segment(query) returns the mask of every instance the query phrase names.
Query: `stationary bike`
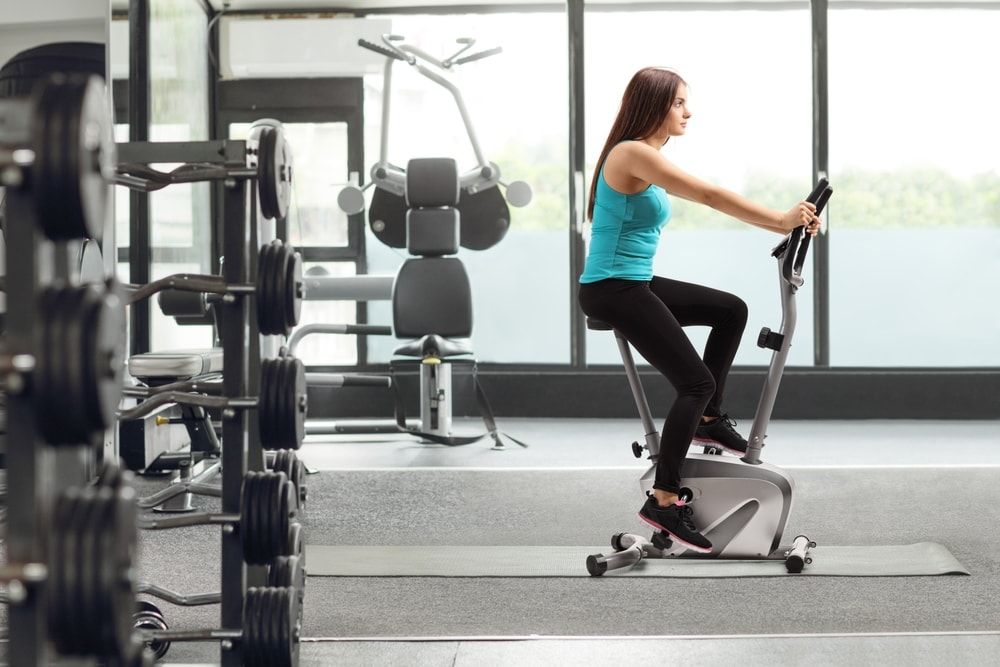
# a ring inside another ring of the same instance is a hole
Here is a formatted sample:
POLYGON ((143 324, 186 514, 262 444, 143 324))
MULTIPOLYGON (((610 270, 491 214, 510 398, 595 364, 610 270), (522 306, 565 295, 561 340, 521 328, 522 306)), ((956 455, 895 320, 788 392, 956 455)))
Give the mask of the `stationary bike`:
MULTIPOLYGON (((615 553, 590 555, 587 559, 587 569, 592 576, 600 576, 609 570, 634 565, 644 557, 663 558, 667 557, 784 560, 788 571, 796 574, 811 562, 810 550, 816 543, 801 534, 788 547, 780 544, 793 501, 794 481, 786 471, 761 461, 760 455, 796 323, 795 293, 803 284, 801 272, 811 238, 802 227, 797 227, 771 253, 778 261, 783 319, 778 333, 763 327, 758 339, 758 346, 774 350, 749 437, 747 454, 741 458, 722 456, 721 450, 706 446, 704 454, 688 454, 682 466, 681 494, 691 505, 695 526, 713 543, 711 554, 696 553, 674 543, 664 532, 656 532, 650 541, 635 534, 619 533, 611 537, 615 553)), ((639 481, 644 495, 652 489, 658 458, 660 435, 654 424, 629 345, 620 332, 614 331, 629 382, 645 432, 645 447, 632 443, 634 456, 641 458, 645 448, 653 464, 639 481)), ((820 180, 807 199, 821 212, 833 191, 825 178, 820 180)), ((610 325, 588 318, 588 329, 613 330, 610 325)))

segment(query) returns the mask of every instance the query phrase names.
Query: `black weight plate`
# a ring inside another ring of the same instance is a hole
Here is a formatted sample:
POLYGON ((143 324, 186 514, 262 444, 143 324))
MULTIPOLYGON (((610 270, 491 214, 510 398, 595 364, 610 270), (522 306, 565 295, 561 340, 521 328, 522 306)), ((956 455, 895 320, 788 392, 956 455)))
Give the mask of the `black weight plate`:
POLYGON ((277 651, 274 663, 280 667, 293 667, 298 664, 299 650, 299 644, 298 637, 299 633, 300 617, 298 613, 298 592, 292 587, 275 589, 274 598, 274 605, 278 613, 275 626, 279 632, 274 645, 277 651))
POLYGON ((268 588, 266 598, 266 620, 265 625, 267 629, 266 640, 269 665, 280 666, 282 628, 281 607, 279 603, 279 592, 283 589, 273 588, 268 588))
POLYGON ((258 614, 259 588, 251 587, 246 590, 242 615, 242 621, 243 635, 241 644, 242 658, 241 663, 247 667, 254 667, 258 664, 260 644, 258 633, 259 627, 258 614))
POLYGON ((55 389, 56 378, 54 365, 58 365, 50 351, 53 347, 52 341, 56 322, 52 314, 58 312, 55 306, 59 295, 59 289, 49 287, 43 290, 38 297, 37 305, 39 340, 36 356, 36 368, 33 378, 33 393, 37 424, 44 439, 50 441, 51 429, 58 425, 52 424, 49 418, 49 410, 57 393, 55 389))
POLYGON ((290 252, 291 260, 287 267, 286 272, 285 288, 286 292, 284 298, 285 312, 286 336, 298 323, 300 318, 302 301, 304 294, 303 272, 301 255, 290 246, 286 246, 290 252))
MULTIPOLYGON (((117 556, 115 546, 118 540, 117 511, 117 491, 111 487, 98 487, 98 499, 99 507, 96 522, 92 527, 94 534, 91 551, 93 560, 92 586, 93 622, 91 628, 102 655, 119 655, 124 648, 124 642, 119 641, 123 634, 127 636, 131 623, 126 628, 126 632, 122 633, 119 617, 115 616, 120 560, 117 556)), ((134 603, 129 605, 129 612, 134 603)))
POLYGON ((270 424, 265 417, 268 412, 267 401, 266 396, 272 382, 270 378, 272 370, 272 366, 269 359, 262 359, 260 367, 260 379, 257 399, 258 421, 258 434, 263 447, 267 448, 267 443, 273 439, 270 424))
POLYGON ((289 357, 293 380, 289 383, 294 386, 291 420, 290 426, 294 429, 294 436, 290 444, 291 448, 296 450, 301 447, 305 434, 305 422, 307 418, 307 390, 305 368, 301 360, 289 357))
POLYGON ((118 484, 113 490, 113 512, 111 522, 114 530, 109 541, 111 559, 116 564, 109 599, 112 605, 106 622, 117 623, 117 630, 115 640, 118 651, 122 654, 129 652, 133 610, 136 605, 136 597, 135 569, 137 545, 137 518, 136 493, 132 484, 132 474, 126 470, 121 476, 118 484))
POLYGON ((273 263, 275 247, 271 244, 267 244, 261 247, 258 257, 258 261, 256 285, 256 304, 258 328, 263 335, 271 335, 276 328, 274 313, 270 311, 270 300, 269 291, 273 273, 273 263))
POLYGON ((273 252, 271 244, 266 244, 260 248, 258 255, 257 274, 255 286, 256 288, 256 307, 258 328, 261 334, 270 335, 268 332, 272 330, 274 326, 269 318, 269 314, 266 309, 267 297, 266 293, 267 287, 267 281, 270 274, 269 266, 271 256, 273 252))
POLYGON ((97 647, 98 641, 94 634, 93 620, 98 616, 95 607, 97 566, 94 542, 97 535, 95 528, 103 518, 102 505, 97 487, 86 487, 81 495, 80 519, 75 530, 76 538, 73 551, 77 565, 75 572, 78 578, 70 585, 76 590, 72 593, 75 601, 73 607, 76 618, 74 627, 73 642, 77 652, 89 652, 97 647))
POLYGON ((274 605, 273 598, 274 589, 270 588, 263 588, 260 609, 260 624, 259 628, 260 632, 262 650, 261 652, 262 660, 266 665, 270 666, 274 665, 274 646, 275 640, 274 623, 273 619, 274 615, 274 605))
POLYGON ((279 380, 280 370, 282 366, 280 359, 264 359, 261 364, 267 366, 267 384, 262 383, 264 379, 262 374, 262 381, 258 420, 261 425, 261 444, 264 449, 273 450, 280 446, 280 426, 278 412, 280 407, 278 395, 280 387, 279 380))
POLYGON ((269 472, 269 479, 267 510, 266 538, 267 554, 267 562, 280 555, 284 555, 286 545, 288 508, 284 500, 285 483, 287 479, 283 473, 269 472))
POLYGON ((278 553, 274 555, 287 555, 287 536, 290 524, 296 512, 296 505, 294 497, 295 489, 286 476, 279 485, 280 491, 277 507, 273 508, 274 523, 272 533, 272 543, 278 553))
POLYGON ((287 369, 285 358, 273 359, 274 371, 272 376, 273 382, 268 395, 269 417, 271 421, 271 429, 272 439, 266 443, 262 442, 262 446, 269 450, 276 450, 284 447, 287 439, 287 429, 284 414, 285 407, 284 394, 286 390, 286 382, 285 377, 287 369))
POLYGON ((267 449, 281 448, 287 438, 285 430, 285 423, 283 415, 284 408, 285 376, 287 370, 285 358, 278 358, 273 360, 274 365, 273 380, 270 397, 271 403, 272 426, 273 438, 267 449))
POLYGON ((265 218, 272 219, 280 216, 278 196, 278 175, 276 168, 278 157, 277 143, 278 135, 274 128, 264 127, 261 132, 258 142, 258 177, 257 181, 261 215, 265 218))
POLYGON ((304 509, 308 498, 306 479, 306 473, 305 464, 300 460, 296 458, 294 465, 293 480, 296 485, 298 492, 298 497, 297 497, 299 509, 304 509))
POLYGON ((256 539, 258 559, 253 565, 263 565, 270 561, 274 555, 270 543, 270 538, 272 518, 272 509, 274 505, 275 483, 271 473, 261 472, 260 477, 260 492, 257 498, 257 520, 256 524, 258 532, 256 539))
POLYGON ((255 508, 255 500, 256 472, 250 471, 244 475, 241 493, 241 509, 240 532, 245 562, 252 562, 256 559, 252 540, 255 536, 253 524, 255 508))
POLYGON ((56 340, 56 344, 60 345, 59 356, 63 383, 62 400, 58 402, 60 418, 66 426, 68 439, 64 444, 76 444, 88 441, 91 433, 88 426, 87 409, 92 384, 87 376, 88 361, 84 357, 91 352, 85 348, 86 312, 91 304, 94 294, 85 288, 67 287, 65 296, 62 302, 63 309, 59 316, 62 321, 63 338, 56 340))
POLYGON ((97 78, 73 77, 56 77, 47 84, 38 108, 41 128, 36 136, 36 166, 38 178, 34 179, 35 200, 41 226, 46 236, 53 241, 83 238, 100 238, 110 193, 106 178, 114 161, 109 118, 105 110, 103 86, 97 78))
POLYGON ((278 187, 276 192, 277 212, 277 217, 284 219, 287 215, 291 198, 293 174, 293 153, 282 128, 276 128, 276 163, 275 167, 278 175, 278 187))
POLYGON ((276 241, 276 257, 274 265, 274 278, 270 288, 270 306, 273 310, 271 315, 280 329, 274 333, 284 336, 288 334, 292 328, 288 323, 286 313, 287 308, 286 303, 289 293, 288 279, 289 269, 294 259, 293 254, 290 249, 279 241, 276 241))
POLYGON ((268 586, 275 587, 290 587, 295 590, 298 604, 297 614, 301 617, 304 598, 304 592, 306 573, 299 557, 295 555, 277 557, 271 564, 268 573, 268 586))
POLYGON ((299 556, 300 562, 305 568, 305 559, 304 544, 301 523, 294 522, 289 525, 288 541, 288 545, 286 549, 289 555, 294 555, 299 556))
POLYGON ((510 227, 510 215, 509 208, 498 186, 494 186, 470 195, 463 187, 458 205, 460 221, 460 243, 462 247, 473 250, 484 250, 492 247, 503 239, 510 227))
POLYGON ((50 580, 48 586, 48 604, 46 604, 49 633, 59 641, 64 641, 65 634, 72 625, 72 616, 68 594, 68 580, 73 578, 67 570, 71 567, 75 567, 75 561, 69 557, 67 543, 72 536, 79 492, 76 487, 70 487, 62 492, 56 500, 52 516, 52 524, 50 530, 50 555, 48 561, 50 565, 50 580))
POLYGON ((406 218, 407 206, 404 197, 376 187, 369 209, 369 225, 376 238, 385 245, 394 248, 406 248, 406 218))
POLYGON ((98 433, 112 427, 115 421, 115 410, 121 400, 124 350, 125 344, 125 321, 124 300, 113 290, 101 294, 93 307, 92 319, 96 322, 87 335, 88 350, 94 349, 93 355, 86 357, 96 364, 88 373, 95 382, 88 405, 88 415, 93 432, 98 433))

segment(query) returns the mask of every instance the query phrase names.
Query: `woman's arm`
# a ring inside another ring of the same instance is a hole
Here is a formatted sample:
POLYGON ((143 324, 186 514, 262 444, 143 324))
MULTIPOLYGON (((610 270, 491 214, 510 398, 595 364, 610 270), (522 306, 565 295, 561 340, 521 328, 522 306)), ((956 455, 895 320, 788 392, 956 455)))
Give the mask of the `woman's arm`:
POLYGON ((694 177, 666 160, 658 150, 642 142, 633 141, 621 144, 616 151, 618 155, 609 156, 605 174, 607 178, 609 168, 613 167, 612 172, 627 172, 628 176, 643 182, 656 184, 673 194, 694 202, 703 204, 754 226, 785 235, 797 226, 820 222, 815 215, 815 206, 805 202, 801 202, 785 213, 762 206, 738 194, 694 177))

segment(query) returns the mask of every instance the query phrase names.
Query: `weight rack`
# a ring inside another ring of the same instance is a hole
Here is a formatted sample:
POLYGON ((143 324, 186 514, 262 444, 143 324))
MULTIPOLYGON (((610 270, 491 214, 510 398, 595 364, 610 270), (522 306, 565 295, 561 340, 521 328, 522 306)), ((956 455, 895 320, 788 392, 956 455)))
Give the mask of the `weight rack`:
MULTIPOLYGON (((205 142, 133 142, 118 145, 120 162, 118 183, 138 189, 157 189, 171 182, 191 182, 195 180, 222 181, 222 208, 223 282, 229 285, 256 284, 258 268, 256 260, 259 238, 256 194, 260 193, 264 215, 280 211, 280 194, 254 180, 262 174, 273 184, 281 180, 272 163, 260 169, 248 165, 250 157, 259 153, 243 141, 222 140, 205 142), (144 171, 141 166, 156 163, 182 163, 195 166, 190 172, 183 168, 171 173, 182 178, 175 181, 153 170, 144 171), (194 171, 199 171, 207 178, 197 179, 194 171)), ((216 302, 219 330, 223 351, 222 398, 239 402, 242 397, 259 396, 261 388, 260 365, 256 361, 261 355, 257 299, 244 294, 228 294, 216 302)), ((258 597, 248 596, 248 587, 267 586, 265 567, 247 565, 240 532, 233 523, 222 525, 221 598, 220 628, 202 639, 219 639, 222 667, 246 664, 253 657, 244 655, 237 645, 246 641, 245 609, 249 601, 259 605, 258 597)), ((242 489, 246 472, 265 470, 257 410, 222 408, 221 515, 240 515, 242 508, 242 489)), ((188 632, 189 640, 205 633, 188 632)), ((179 640, 185 634, 174 632, 179 640)))

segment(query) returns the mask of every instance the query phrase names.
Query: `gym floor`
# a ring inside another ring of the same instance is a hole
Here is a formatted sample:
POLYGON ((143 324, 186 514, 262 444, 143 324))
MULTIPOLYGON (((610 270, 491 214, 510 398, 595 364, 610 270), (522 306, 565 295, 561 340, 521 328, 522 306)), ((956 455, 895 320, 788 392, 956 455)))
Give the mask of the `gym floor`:
MULTIPOLYGON (((909 577, 801 577, 685 580, 586 576, 581 548, 580 578, 508 578, 310 577, 306 592, 302 665, 615 664, 651 660, 667 664, 993 664, 1000 653, 1000 598, 1000 537, 995 528, 1000 518, 1000 422, 876 421, 852 422, 773 422, 764 459, 791 469, 798 487, 788 533, 804 532, 822 545, 942 543, 970 570, 971 576, 909 577)), ((642 435, 635 420, 501 420, 500 429, 532 445, 494 452, 486 440, 460 448, 422 445, 411 438, 392 436, 310 436, 299 454, 318 473, 307 478, 311 496, 303 518, 308 545, 604 545, 613 531, 637 528, 638 478, 647 465, 633 458, 628 443, 642 435)), ((218 540, 207 539, 207 528, 143 534, 139 578, 190 593, 207 590, 218 582, 218 540)), ((167 621, 175 628, 211 627, 217 620, 217 607, 179 608, 163 604, 167 621)), ((170 664, 217 662, 219 649, 211 644, 173 645, 165 659, 170 664)), ((482 423, 461 419, 455 430, 476 433, 482 423)), ((143 481, 143 494, 158 488, 163 482, 143 481)))

